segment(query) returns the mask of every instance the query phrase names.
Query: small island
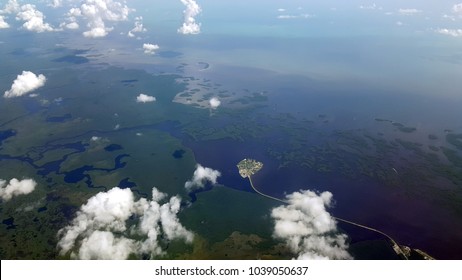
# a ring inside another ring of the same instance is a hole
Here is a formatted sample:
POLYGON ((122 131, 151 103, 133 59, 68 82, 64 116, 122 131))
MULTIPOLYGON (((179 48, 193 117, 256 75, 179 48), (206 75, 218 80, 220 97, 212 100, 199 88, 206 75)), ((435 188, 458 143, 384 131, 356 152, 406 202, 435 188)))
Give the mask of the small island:
POLYGON ((263 167, 263 163, 257 161, 253 159, 242 159, 244 160, 240 161, 237 165, 239 172, 240 175, 244 178, 250 177, 250 176, 255 174, 256 173, 263 167))

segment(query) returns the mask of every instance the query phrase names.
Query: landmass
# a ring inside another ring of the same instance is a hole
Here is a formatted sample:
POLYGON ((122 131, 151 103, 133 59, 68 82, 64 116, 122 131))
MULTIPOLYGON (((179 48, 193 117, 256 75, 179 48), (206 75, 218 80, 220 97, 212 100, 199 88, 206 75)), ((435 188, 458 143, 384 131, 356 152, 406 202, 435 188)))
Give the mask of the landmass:
POLYGON ((253 159, 244 159, 237 164, 237 165, 239 172, 240 175, 244 178, 246 178, 256 173, 263 167, 263 163, 257 161, 253 159))
POLYGON ((408 127, 402 124, 391 120, 378 118, 375 118, 375 121, 380 122, 388 122, 392 124, 393 126, 397 127, 399 131, 407 133, 410 133, 416 131, 416 128, 412 127, 408 127))

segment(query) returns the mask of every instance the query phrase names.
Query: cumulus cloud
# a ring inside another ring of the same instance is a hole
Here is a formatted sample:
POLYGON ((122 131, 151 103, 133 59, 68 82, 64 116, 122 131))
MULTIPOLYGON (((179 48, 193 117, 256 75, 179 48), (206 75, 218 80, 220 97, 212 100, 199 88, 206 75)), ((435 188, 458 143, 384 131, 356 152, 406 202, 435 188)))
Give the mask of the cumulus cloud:
POLYGON ((437 29, 436 32, 444 35, 448 35, 454 37, 462 37, 462 29, 447 29, 439 28, 441 29, 437 29))
POLYGON ((127 5, 118 1, 108 0, 85 0, 80 7, 72 7, 67 14, 68 18, 66 23, 62 23, 61 26, 70 29, 79 29, 78 18, 83 18, 87 23, 88 30, 83 32, 84 37, 94 38, 105 37, 113 30, 113 27, 108 27, 107 22, 113 22, 124 21, 128 19, 128 16, 131 10, 127 5))
POLYGON ((0 14, 0 29, 10 28, 9 27, 11 26, 5 21, 4 16, 1 16, 0 14))
POLYGON ((398 11, 399 14, 404 15, 413 15, 418 14, 422 12, 422 10, 419 10, 414 8, 410 8, 406 9, 400 8, 398 11))
POLYGON ((41 87, 46 83, 46 77, 42 74, 37 75, 32 72, 28 71, 23 71, 22 74, 18 75, 12 85, 10 90, 4 92, 4 97, 7 98, 18 97, 24 95, 41 87))
POLYGON ((20 6, 17 0, 10 0, 5 4, 4 9, 0 10, 0 14, 11 14, 16 13, 20 11, 20 6))
POLYGON ((156 101, 156 98, 155 97, 144 94, 141 94, 137 96, 136 101, 139 103, 143 103, 152 102, 156 101))
POLYGON ((209 100, 209 104, 212 109, 216 109, 217 108, 221 105, 221 101, 216 97, 214 97, 209 100))
POLYGON ((152 55, 156 53, 154 52, 160 48, 157 44, 152 44, 147 43, 143 44, 143 49, 145 54, 149 54, 152 55))
POLYGON ((14 197, 15 196, 28 194, 35 190, 35 188, 37 184, 33 179, 25 179, 21 180, 21 181, 15 178, 12 178, 8 184, 7 185, 7 181, 3 180, 0 179, 0 198, 4 201, 8 201, 14 197))
POLYGON ((295 192, 287 196, 288 205, 280 206, 272 210, 271 215, 275 222, 274 231, 273 235, 277 238, 284 240, 293 253, 297 254, 298 259, 352 259, 347 250, 346 235, 338 233, 335 219, 326 211, 326 206, 330 206, 332 199, 332 194, 329 192, 324 192, 320 194, 307 190, 298 192, 295 192))
POLYGON ((78 17, 81 17, 82 15, 81 10, 78 8, 72 8, 65 14, 66 18, 66 21, 60 24, 60 27, 63 28, 74 30, 79 28, 80 26, 78 22, 78 17))
POLYGON ((172 197, 166 202, 167 195, 160 192, 154 187, 152 191, 152 201, 144 198, 136 200, 131 190, 116 187, 106 192, 101 192, 89 199, 86 204, 82 205, 76 216, 70 224, 58 232, 58 247, 62 255, 69 253, 72 258, 85 259, 126 259, 131 255, 147 255, 152 258, 163 254, 162 242, 179 239, 189 243, 193 241, 193 234, 182 226, 177 216, 180 210, 181 200, 178 196, 172 197))
POLYGON ((196 23, 195 17, 201 12, 201 9, 197 2, 193 0, 181 0, 181 1, 186 7, 187 8, 183 11, 184 17, 183 25, 177 30, 178 32, 186 35, 187 34, 196 34, 200 33, 200 24, 196 23))
POLYGON ((27 4, 22 6, 16 16, 16 19, 24 21, 23 27, 27 30, 40 33, 43 32, 52 31, 55 29, 49 24, 44 22, 45 17, 42 12, 36 9, 35 5, 27 4))
POLYGON ((194 170, 193 178, 185 183, 185 188, 189 191, 194 189, 203 188, 207 182, 207 181, 213 184, 216 184, 217 180, 217 178, 222 175, 219 171, 211 169, 211 168, 200 166, 202 165, 198 164, 195 171, 194 170))
POLYGON ((140 16, 135 18, 135 24, 134 28, 129 31, 128 33, 128 37, 135 37, 135 33, 143 33, 147 31, 148 30, 144 27, 142 22, 143 18, 140 16))

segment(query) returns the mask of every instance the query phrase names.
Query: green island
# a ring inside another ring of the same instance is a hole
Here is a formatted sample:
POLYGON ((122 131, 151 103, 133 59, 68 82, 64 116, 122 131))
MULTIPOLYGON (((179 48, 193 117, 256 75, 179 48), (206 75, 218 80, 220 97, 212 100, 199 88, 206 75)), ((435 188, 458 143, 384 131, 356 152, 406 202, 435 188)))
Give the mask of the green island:
POLYGON ((256 173, 263 167, 263 163, 257 161, 253 159, 244 159, 238 163, 237 166, 239 170, 239 174, 244 178, 250 177, 250 176, 255 174, 256 173))

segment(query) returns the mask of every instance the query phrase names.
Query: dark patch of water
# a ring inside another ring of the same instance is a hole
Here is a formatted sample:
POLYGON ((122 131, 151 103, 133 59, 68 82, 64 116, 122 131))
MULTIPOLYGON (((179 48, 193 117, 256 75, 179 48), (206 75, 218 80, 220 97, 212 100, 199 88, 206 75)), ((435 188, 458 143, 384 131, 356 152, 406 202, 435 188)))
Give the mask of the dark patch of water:
POLYGON ((111 144, 107 146, 104 149, 109 152, 115 151, 123 149, 124 148, 120 145, 116 144, 111 144))
POLYGON ((135 187, 136 185, 136 183, 128 181, 130 180, 128 176, 127 178, 124 179, 119 182, 118 187, 122 189, 135 187))
POLYGON ((74 55, 68 55, 52 60, 55 62, 64 62, 74 64, 81 64, 88 63, 90 60, 87 58, 82 56, 74 55))
POLYGON ((84 174, 85 172, 95 170, 93 167, 93 166, 86 165, 79 168, 63 173, 65 174, 64 181, 67 183, 76 183, 84 179, 84 178, 88 178, 90 177, 86 174, 84 174))
POLYGON ((0 146, 1 146, 3 141, 11 137, 16 135, 16 131, 12 129, 10 129, 8 130, 0 131, 0 146))
POLYGON ((8 230, 11 229, 15 229, 16 227, 16 225, 14 225, 14 218, 12 217, 5 219, 1 222, 6 225, 8 230))
POLYGON ((213 187, 214 186, 208 183, 203 186, 205 187, 195 189, 188 193, 188 194, 191 199, 191 203, 193 203, 197 200, 197 196, 195 196, 199 193, 208 191, 212 190, 213 187))
POLYGON ((160 57, 165 58, 173 58, 178 57, 182 55, 183 55, 183 53, 174 51, 162 51, 157 53, 160 57))
POLYGON ((172 154, 172 155, 175 159, 179 159, 183 158, 183 154, 184 155, 186 151, 182 149, 177 149, 179 150, 175 150, 172 154))
POLYGON ((120 82, 124 84, 129 84, 134 83, 140 81, 137 79, 129 79, 125 80, 121 80, 120 82))

